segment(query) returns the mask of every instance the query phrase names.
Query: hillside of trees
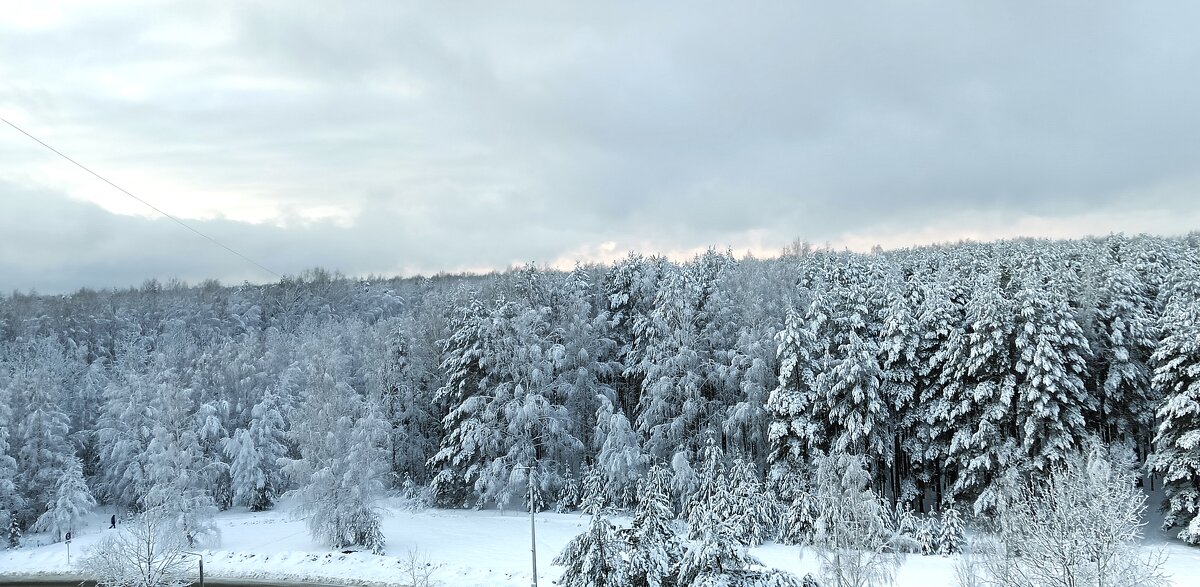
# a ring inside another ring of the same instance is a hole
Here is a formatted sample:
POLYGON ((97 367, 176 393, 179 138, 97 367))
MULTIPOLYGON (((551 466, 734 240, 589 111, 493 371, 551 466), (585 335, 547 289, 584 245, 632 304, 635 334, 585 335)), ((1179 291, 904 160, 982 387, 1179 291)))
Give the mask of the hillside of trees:
POLYGON ((192 543, 213 539, 212 512, 233 506, 267 509, 286 491, 298 495, 315 536, 334 546, 382 547, 373 499, 388 490, 425 495, 439 507, 580 508, 586 494, 601 494, 607 506, 634 510, 640 485, 652 480, 661 506, 684 516, 694 493, 712 490, 703 471, 720 454, 739 486, 772 498, 796 528, 804 524, 803 499, 829 453, 859 460, 866 489, 915 513, 947 510, 988 515, 1017 477, 1047 474, 1090 443, 1100 442, 1127 467, 1151 473, 1144 483, 1165 488, 1167 521, 1186 542, 1200 541, 1200 234, 1180 238, 1115 236, 1080 240, 1024 240, 946 245, 862 254, 794 246, 776 259, 742 259, 714 250, 683 263, 633 254, 612 265, 584 265, 568 272, 526 267, 489 275, 353 280, 317 269, 270 285, 166 284, 151 281, 136 289, 44 296, 16 293, 0 298, 0 521, 13 543, 30 528, 62 533, 93 503, 169 512, 192 543))

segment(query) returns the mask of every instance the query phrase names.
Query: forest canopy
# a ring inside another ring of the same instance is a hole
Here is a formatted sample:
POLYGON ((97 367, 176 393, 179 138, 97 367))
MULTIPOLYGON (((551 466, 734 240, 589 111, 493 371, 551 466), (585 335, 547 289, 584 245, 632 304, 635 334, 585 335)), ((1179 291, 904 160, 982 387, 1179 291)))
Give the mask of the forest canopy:
POLYGON ((211 512, 233 506, 267 509, 286 491, 296 490, 328 543, 381 546, 368 495, 422 486, 443 507, 526 507, 532 492, 538 507, 577 508, 583 480, 594 475, 609 505, 633 508, 639 483, 655 465, 677 510, 697 489, 704 448, 710 440, 785 504, 810 485, 817 461, 832 452, 861 456, 873 492, 922 512, 957 505, 986 515, 1014 476, 1044 473, 1096 440, 1165 484, 1167 520, 1186 541, 1200 542, 1200 297, 1200 234, 1177 238, 1116 235, 1094 239, 972 242, 862 254, 798 246, 773 259, 742 258, 713 249, 684 263, 635 253, 611 265, 581 265, 568 272, 528 266, 488 275, 350 279, 318 269, 268 285, 164 284, 54 296, 15 293, 0 299, 0 522, 19 531, 44 519, 69 528, 70 514, 94 501, 137 511, 171 511, 191 542, 209 540, 211 512), (332 495, 340 496, 337 511, 315 507, 332 495))

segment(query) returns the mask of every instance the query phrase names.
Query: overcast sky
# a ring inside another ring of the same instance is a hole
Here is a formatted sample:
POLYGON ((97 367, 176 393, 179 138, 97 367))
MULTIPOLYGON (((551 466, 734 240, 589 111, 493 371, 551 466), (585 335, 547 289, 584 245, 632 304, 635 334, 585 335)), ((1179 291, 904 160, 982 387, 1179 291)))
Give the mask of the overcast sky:
MULTIPOLYGON (((282 274, 320 266, 355 275, 498 269, 529 261, 568 267, 576 260, 612 260, 631 250, 680 256, 711 246, 768 256, 796 238, 862 250, 970 238, 1103 235, 1113 231, 1182 234, 1200 227, 1200 2, 823 2, 265 3, 6 3, 0 22, 0 115, 138 195, 282 274)), ((275 278, 197 237, 0 124, 0 291, 36 289, 43 293, 139 284, 147 277, 267 281, 275 278)))

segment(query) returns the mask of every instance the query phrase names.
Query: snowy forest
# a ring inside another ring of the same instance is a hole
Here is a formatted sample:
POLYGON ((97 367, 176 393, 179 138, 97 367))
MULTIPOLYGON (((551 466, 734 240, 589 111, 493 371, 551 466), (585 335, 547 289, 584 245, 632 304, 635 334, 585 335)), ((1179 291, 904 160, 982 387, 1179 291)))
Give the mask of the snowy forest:
POLYGON ((1200 540, 1200 234, 1176 238, 1116 235, 1093 239, 971 242, 860 254, 795 244, 777 258, 759 259, 712 250, 684 263, 634 253, 611 265, 580 265, 570 272, 527 266, 485 275, 350 279, 319 269, 263 286, 147 282, 137 288, 54 295, 15 293, 0 298, 0 516, 11 545, 31 529, 59 534, 97 503, 128 512, 166 510, 191 543, 215 540, 211 517, 226 507, 269 508, 286 493, 296 496, 315 537, 332 546, 383 547, 375 501, 389 492, 419 497, 434 507, 654 512, 692 520, 693 532, 705 528, 696 496, 741 499, 738 535, 745 540, 802 541, 822 511, 815 503, 845 503, 845 495, 821 496, 820 476, 853 470, 865 491, 890 508, 959 524, 959 516, 990 515, 1027 478, 1051 479, 1096 446, 1148 489, 1164 489, 1165 524, 1186 543, 1200 540))

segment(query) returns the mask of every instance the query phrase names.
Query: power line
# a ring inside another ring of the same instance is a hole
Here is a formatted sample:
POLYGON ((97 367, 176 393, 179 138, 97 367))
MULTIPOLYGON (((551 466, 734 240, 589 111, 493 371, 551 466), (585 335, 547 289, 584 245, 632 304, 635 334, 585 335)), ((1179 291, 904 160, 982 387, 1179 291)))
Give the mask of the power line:
POLYGON ((283 276, 267 267, 186 223, 180 219, 166 212, 128 191, 80 163, 4 118, 0 116, 0 120, 44 147, 104 182, 126 195, 199 236, 207 240, 260 269, 282 280, 283 276))

